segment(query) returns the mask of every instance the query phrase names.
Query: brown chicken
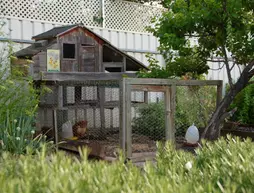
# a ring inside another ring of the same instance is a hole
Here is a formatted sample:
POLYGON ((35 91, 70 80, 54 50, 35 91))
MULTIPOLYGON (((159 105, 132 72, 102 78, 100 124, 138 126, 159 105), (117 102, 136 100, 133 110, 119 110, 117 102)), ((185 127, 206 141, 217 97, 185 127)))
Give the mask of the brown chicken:
POLYGON ((79 138, 79 139, 84 137, 86 133, 87 129, 87 121, 85 120, 81 121, 80 121, 74 124, 72 128, 73 132, 73 136, 79 138))

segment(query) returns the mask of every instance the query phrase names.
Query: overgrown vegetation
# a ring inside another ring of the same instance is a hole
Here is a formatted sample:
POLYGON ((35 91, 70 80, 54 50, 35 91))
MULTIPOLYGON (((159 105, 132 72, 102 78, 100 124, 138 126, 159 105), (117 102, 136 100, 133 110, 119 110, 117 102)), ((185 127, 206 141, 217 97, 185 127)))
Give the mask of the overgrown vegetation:
MULTIPOLYGON (((215 109, 216 105, 216 88, 209 86, 197 87, 199 86, 182 87, 177 87, 176 108, 175 116, 175 120, 176 136, 184 136, 187 128, 194 123, 199 129, 206 127, 208 121, 215 109)), ((152 139, 159 140, 165 137, 165 110, 163 101, 158 103, 145 104, 141 106, 137 109, 138 115, 133 121, 133 132, 134 132, 151 137, 152 139)))
MULTIPOLYGON (((38 149, 40 142, 43 142, 45 138, 41 136, 35 138, 36 120, 36 114, 39 101, 39 96, 44 93, 47 89, 40 90, 40 92, 34 87, 33 80, 29 77, 23 75, 27 70, 24 69, 30 67, 28 66, 22 68, 18 67, 12 68, 10 66, 10 61, 15 60, 15 57, 13 57, 13 46, 12 42, 1 42, 0 70, 0 138, 0 155, 3 151, 7 151, 16 154, 21 154, 25 153, 28 147, 34 150, 38 149)), ((6 24, 2 23, 1 26, 3 26, 6 24)), ((1 35, 5 34, 0 33, 1 35)))
POLYGON ((112 164, 108 164, 103 162, 92 162, 88 161, 85 151, 81 160, 71 158, 61 153, 49 156, 45 152, 39 153, 36 155, 16 156, 6 153, 0 158, 0 187, 5 193, 20 192, 32 193, 37 192, 118 192, 179 192, 183 193, 192 192, 231 192, 252 192, 254 185, 253 177, 254 173, 254 165, 252 164, 254 157, 253 143, 249 141, 242 142, 238 139, 231 139, 227 141, 220 139, 213 144, 208 143, 201 149, 197 151, 197 156, 181 151, 177 151, 168 143, 165 148, 160 147, 157 156, 157 162, 155 165, 147 163, 143 171, 134 166, 130 163, 124 164, 124 160, 121 156, 119 161, 112 164))

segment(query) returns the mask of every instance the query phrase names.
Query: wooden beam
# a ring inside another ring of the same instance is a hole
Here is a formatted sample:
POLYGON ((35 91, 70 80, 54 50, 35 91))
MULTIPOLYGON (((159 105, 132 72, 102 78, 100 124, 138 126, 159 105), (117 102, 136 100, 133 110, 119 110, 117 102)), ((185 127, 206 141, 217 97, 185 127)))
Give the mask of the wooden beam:
POLYGON ((129 84, 134 85, 171 85, 173 84, 177 86, 198 86, 215 85, 219 85, 223 82, 220 80, 179 80, 165 79, 161 79, 143 78, 126 78, 126 82, 129 84))
POLYGON ((104 68, 103 57, 103 45, 99 45, 101 44, 97 45, 99 46, 99 50, 98 65, 98 72, 104 72, 105 66, 104 68))
POLYGON ((170 125, 171 119, 170 115, 171 113, 171 108, 170 103, 171 105, 170 100, 171 100, 170 95, 170 88, 168 87, 165 92, 164 104, 165 106, 165 130, 166 140, 170 140, 171 138, 171 129, 170 125))
POLYGON ((175 121, 176 105, 176 85, 173 84, 170 88, 170 138, 171 142, 175 142, 175 131, 176 133, 175 126, 175 121))
POLYGON ((63 86, 60 86, 59 84, 58 89, 58 108, 62 108, 63 106, 63 86))
POLYGON ((57 149, 58 147, 58 141, 59 143, 58 137, 58 133, 57 118, 57 111, 55 108, 53 111, 53 115, 54 129, 55 142, 57 149))
POLYGON ((113 73, 95 72, 90 73, 84 72, 47 72, 43 71, 45 72, 41 72, 41 76, 40 76, 39 80, 48 81, 60 81, 64 82, 69 81, 77 81, 96 80, 118 80, 122 79, 124 75, 128 76, 129 77, 136 77, 136 74, 134 73, 117 73, 119 72, 113 73))
POLYGON ((132 157, 132 135, 131 118, 131 87, 130 85, 126 85, 125 88, 125 103, 126 105, 124 111, 125 109, 125 113, 126 121, 125 119, 126 139, 126 153, 127 157, 132 157))
POLYGON ((104 138, 105 136, 105 127, 106 129, 105 124, 105 108, 104 110, 105 106, 105 88, 103 87, 97 86, 99 99, 100 112, 101 126, 100 133, 104 138))
POLYGON ((119 89, 120 93, 119 91, 119 107, 120 125, 120 147, 125 155, 126 157, 126 120, 125 122, 126 116, 126 110, 125 112, 126 105, 125 100, 126 102, 125 96, 126 98, 125 92, 126 94, 125 87, 125 79, 123 79, 122 81, 121 79, 119 86, 120 86, 119 89))
POLYGON ((148 104, 149 103, 148 92, 149 91, 144 91, 144 103, 148 104))
POLYGON ((163 92, 168 88, 164 86, 151 85, 153 86, 149 85, 132 85, 131 87, 132 91, 142 91, 157 92, 163 92))
POLYGON ((123 72, 126 72, 126 58, 127 57, 123 56, 123 72))
POLYGON ((124 64, 121 62, 103 62, 104 69, 105 68, 110 67, 114 68, 115 67, 123 67, 124 64))

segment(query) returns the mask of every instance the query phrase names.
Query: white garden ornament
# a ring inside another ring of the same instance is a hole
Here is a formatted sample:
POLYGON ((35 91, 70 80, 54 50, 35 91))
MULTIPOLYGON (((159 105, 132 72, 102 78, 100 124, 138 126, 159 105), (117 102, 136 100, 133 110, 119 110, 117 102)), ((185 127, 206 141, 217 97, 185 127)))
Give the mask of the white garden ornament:
POLYGON ((198 142, 199 138, 199 132, 196 126, 194 124, 188 128, 185 135, 185 140, 186 138, 187 143, 192 144, 196 144, 198 142))

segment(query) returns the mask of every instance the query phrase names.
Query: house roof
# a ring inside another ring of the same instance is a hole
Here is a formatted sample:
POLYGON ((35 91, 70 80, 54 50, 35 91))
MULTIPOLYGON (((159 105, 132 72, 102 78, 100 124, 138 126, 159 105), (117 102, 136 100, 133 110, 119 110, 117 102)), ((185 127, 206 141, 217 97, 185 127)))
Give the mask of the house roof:
POLYGON ((58 35, 63 33, 64 32, 69 30, 77 26, 78 25, 66 25, 68 26, 63 26, 55 27, 45 32, 32 37, 32 39, 36 40, 40 40, 54 38, 58 36, 58 35))
POLYGON ((20 57, 31 57, 36 54, 43 50, 47 50, 45 49, 50 45, 43 45, 43 42, 49 40, 56 38, 65 34, 75 29, 80 27, 88 31, 95 36, 104 43, 102 44, 105 45, 109 47, 122 55, 127 56, 125 57, 133 63, 129 65, 131 66, 131 68, 135 66, 136 66, 136 70, 138 68, 148 69, 149 68, 135 58, 118 49, 118 48, 114 46, 107 40, 93 31, 83 25, 79 24, 74 24, 76 25, 71 25, 56 27, 43 33, 37 35, 32 37, 36 42, 35 43, 28 47, 21 50, 15 53, 15 56, 20 57), (37 42, 41 42, 42 46, 35 46, 34 44, 36 44, 37 42), (134 61, 135 64, 133 64, 134 61))

